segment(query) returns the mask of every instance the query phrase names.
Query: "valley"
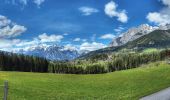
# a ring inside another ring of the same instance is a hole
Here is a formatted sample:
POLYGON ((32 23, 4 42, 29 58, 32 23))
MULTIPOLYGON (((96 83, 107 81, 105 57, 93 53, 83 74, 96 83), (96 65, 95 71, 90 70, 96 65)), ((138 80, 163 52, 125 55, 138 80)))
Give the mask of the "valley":
POLYGON ((170 7, 170 0, 86 0, 0 0, 0 99, 7 100, 139 100, 144 97, 149 98, 150 96, 155 99, 148 99, 150 100, 169 100, 170 80, 170 7), (159 95, 151 95, 157 91, 159 95), (166 91, 159 92, 164 89, 166 91), (162 98, 162 93, 165 98, 162 98), (166 90, 168 87, 168 92, 166 90))
MULTIPOLYGON (((96 50, 89 52, 81 52, 74 49, 69 49, 63 46, 56 45, 46 46, 41 45, 30 48, 26 50, 21 49, 17 51, 13 52, 9 52, 1 51, 0 54, 0 98, 3 97, 3 89, 2 85, 4 81, 8 81, 9 83, 8 100, 39 100, 40 97, 43 100, 99 100, 138 100, 143 97, 151 94, 166 88, 170 86, 170 66, 169 62, 170 54, 170 35, 169 24, 164 30, 156 29, 150 32, 141 35, 136 37, 134 35, 133 39, 127 39, 126 43, 115 46, 110 46, 102 49, 96 50)), ((146 25, 145 27, 150 27, 146 25)), ((132 31, 133 28, 129 30, 132 31)), ((148 29, 152 29, 151 27, 148 29)), ((138 32, 142 30, 136 31, 138 32)))

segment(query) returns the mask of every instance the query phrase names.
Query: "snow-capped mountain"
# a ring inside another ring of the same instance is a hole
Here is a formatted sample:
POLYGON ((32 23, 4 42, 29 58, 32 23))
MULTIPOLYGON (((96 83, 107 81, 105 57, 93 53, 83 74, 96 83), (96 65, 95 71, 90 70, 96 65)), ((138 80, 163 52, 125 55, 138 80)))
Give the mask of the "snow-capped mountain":
POLYGON ((141 26, 131 28, 127 31, 123 33, 122 34, 122 35, 116 38, 114 38, 110 44, 110 46, 119 46, 125 44, 130 41, 132 41, 139 38, 140 37, 145 35, 159 28, 157 27, 150 26, 147 24, 144 24, 140 25, 141 26))
POLYGON ((21 49, 17 51, 14 52, 21 54, 30 55, 41 57, 43 57, 47 59, 55 61, 68 60, 72 60, 80 56, 80 55, 77 50, 73 50, 73 49, 66 48, 63 46, 54 45, 50 46, 41 46, 43 45, 38 46, 30 47, 26 49, 21 49))

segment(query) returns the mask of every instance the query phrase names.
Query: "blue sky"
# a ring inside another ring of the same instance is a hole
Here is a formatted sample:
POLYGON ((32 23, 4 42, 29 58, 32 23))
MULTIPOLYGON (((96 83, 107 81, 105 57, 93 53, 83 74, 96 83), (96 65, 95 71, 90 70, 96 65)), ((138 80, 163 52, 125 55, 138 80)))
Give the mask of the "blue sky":
POLYGON ((45 44, 47 45, 52 44, 67 45, 68 47, 83 48, 88 48, 89 50, 93 50, 101 48, 106 47, 111 41, 114 37, 125 31, 129 28, 138 26, 142 24, 158 25, 161 23, 153 20, 152 16, 147 18, 148 14, 152 12, 160 12, 160 10, 164 8, 169 4, 168 0, 111 0, 51 0, 0 0, 0 21, 4 20, 6 20, 2 23, 7 22, 3 26, 1 21, 0 24, 0 49, 5 50, 15 48, 24 48, 29 47, 36 44, 45 44), (3 33, 5 28, 11 31, 7 34, 3 33), (3 43, 9 43, 8 45, 3 43), (93 47, 97 45, 97 48, 93 47), (5 27, 10 26, 7 28, 5 27))

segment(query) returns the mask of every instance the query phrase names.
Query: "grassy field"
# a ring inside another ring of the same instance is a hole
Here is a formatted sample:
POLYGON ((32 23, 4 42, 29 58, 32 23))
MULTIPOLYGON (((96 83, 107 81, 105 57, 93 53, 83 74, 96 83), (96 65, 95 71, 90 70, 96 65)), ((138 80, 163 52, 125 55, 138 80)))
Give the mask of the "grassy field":
MULTIPOLYGON (((35 73, 31 73, 9 72, 0 72, 0 85, 3 84, 4 79, 9 81, 9 100, 136 100, 143 96, 150 94, 159 90, 170 86, 170 65, 168 65, 164 63, 153 63, 146 66, 139 68, 124 71, 120 71, 106 74, 90 75, 73 75, 57 74, 35 73)), ((2 90, 1 92, 2 87, 0 87, 0 95, 2 95, 2 90)))

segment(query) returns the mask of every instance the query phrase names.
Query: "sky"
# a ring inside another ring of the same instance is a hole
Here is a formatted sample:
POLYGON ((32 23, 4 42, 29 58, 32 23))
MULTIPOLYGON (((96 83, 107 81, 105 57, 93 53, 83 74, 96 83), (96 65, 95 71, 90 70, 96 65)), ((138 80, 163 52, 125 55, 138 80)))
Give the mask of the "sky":
POLYGON ((23 49, 27 50, 28 48, 33 47, 40 45, 47 46, 55 44, 64 46, 65 48, 72 49, 93 51, 102 48, 107 47, 112 40, 114 38, 118 36, 132 27, 136 27, 142 24, 148 24, 154 26, 160 25, 164 25, 170 22, 170 0, 0 0, 0 50, 10 51, 14 50, 23 49))

